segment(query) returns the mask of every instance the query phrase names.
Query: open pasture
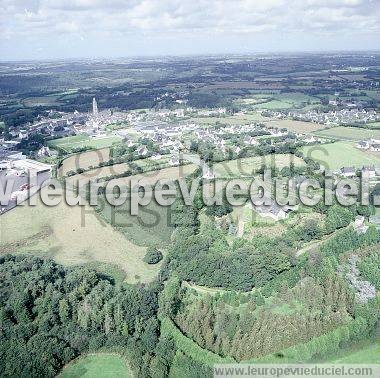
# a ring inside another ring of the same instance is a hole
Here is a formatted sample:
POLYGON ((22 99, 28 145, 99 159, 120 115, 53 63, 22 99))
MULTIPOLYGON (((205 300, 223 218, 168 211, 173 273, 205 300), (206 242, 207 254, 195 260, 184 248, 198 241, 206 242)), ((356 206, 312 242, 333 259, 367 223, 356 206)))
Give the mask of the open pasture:
POLYGON ((190 118, 188 121, 192 123, 196 123, 202 125, 214 125, 217 123, 229 125, 235 125, 248 124, 256 122, 262 122, 269 119, 263 116, 259 113, 255 112, 251 112, 253 113, 241 114, 238 113, 231 116, 219 115, 220 116, 194 117, 190 118))
POLYGON ((380 362, 380 342, 374 342, 370 343, 366 341, 363 345, 353 346, 349 348, 343 350, 336 355, 331 357, 325 362, 343 364, 343 363, 350 364, 359 364, 364 363, 379 364, 380 362))
POLYGON ((337 142, 333 143, 313 146, 306 146, 302 148, 305 157, 309 157, 317 161, 327 169, 334 170, 339 169, 342 167, 353 167, 360 168, 364 165, 371 165, 380 166, 380 153, 360 150, 356 148, 354 143, 346 142, 337 142))
POLYGON ((59 96, 42 96, 40 97, 34 97, 26 98, 22 100, 22 104, 27 107, 46 106, 55 106, 60 104, 59 101, 59 96))
POLYGON ((341 140, 347 140, 356 141, 368 139, 372 138, 376 139, 380 139, 380 130, 371 130, 362 128, 354 127, 350 127, 338 126, 340 127, 335 127, 328 129, 317 131, 314 134, 318 136, 324 137, 341 140))
POLYGON ((380 129, 380 121, 376 122, 371 122, 366 124, 365 126, 370 129, 380 129))
MULTIPOLYGON (((122 174, 129 170, 134 169, 134 166, 142 167, 141 168, 148 173, 148 171, 159 170, 169 165, 169 160, 167 156, 163 156, 158 160, 153 160, 150 158, 148 158, 137 160, 132 163, 124 163, 114 164, 109 166, 99 167, 89 170, 83 173, 68 177, 65 179, 69 182, 85 182, 110 176, 122 174)), ((98 154, 94 154, 94 161, 99 161, 102 155, 98 154)), ((79 164, 82 160, 82 156, 74 162, 79 164)), ((106 161, 105 159, 100 161, 106 161)), ((80 164, 78 167, 82 167, 80 164)))
POLYGON ((285 128, 288 130, 292 132, 299 133, 309 133, 317 131, 325 128, 326 126, 325 125, 316 123, 300 121, 283 119, 284 120, 273 120, 265 123, 267 127, 275 127, 280 129, 285 128))
POLYGON ((182 177, 185 177, 195 171, 197 166, 193 164, 190 164, 182 166, 176 166, 139 174, 127 177, 120 178, 111 180, 112 184, 121 186, 125 185, 129 186, 132 179, 138 181, 143 184, 155 185, 157 181, 162 180, 177 180, 182 177))
POLYGON ((289 167, 292 163, 296 166, 300 166, 304 165, 304 161, 299 157, 289 154, 269 154, 271 155, 258 156, 238 159, 216 163, 213 168, 215 173, 216 178, 224 178, 233 177, 238 178, 251 177, 259 169, 263 166, 281 169, 285 167, 289 167))
POLYGON ((79 168, 87 169, 91 166, 97 167, 100 163, 109 161, 110 157, 110 148, 102 148, 104 149, 92 150, 72 155, 65 159, 62 163, 58 171, 58 176, 63 176, 67 175, 67 172, 71 171, 75 171, 79 168))
MULTIPOLYGON (((94 208, 88 205, 82 206, 70 206, 62 200, 58 206, 48 207, 42 203, 41 198, 37 196, 36 206, 25 205, 19 206, 0 217, 0 253, 31 253, 38 256, 51 258, 64 265, 92 264, 99 263, 125 271, 127 283, 150 282, 156 275, 159 269, 159 265, 149 265, 142 261, 148 244, 165 245, 170 238, 172 230, 168 213, 168 208, 158 206, 154 203, 141 211, 139 217, 132 217, 128 212, 128 202, 113 213, 109 204, 100 210, 100 215, 96 214, 94 208)), ((154 184, 160 179, 170 179, 174 180, 187 175, 196 169, 195 165, 191 164, 181 167, 172 167, 119 179, 112 180, 121 186, 129 184, 132 178, 139 179, 146 183, 154 184)))
POLYGON ((292 92, 287 93, 282 93, 271 95, 266 102, 255 104, 252 107, 256 109, 281 110, 295 108, 302 108, 308 105, 316 105, 320 104, 320 100, 316 97, 307 95, 302 93, 292 92))
POLYGON ((38 196, 36 206, 25 205, 19 206, 4 214, 0 218, 0 253, 30 253, 37 256, 48 258, 52 258, 59 263, 68 266, 90 263, 101 263, 123 270, 126 274, 126 281, 130 283, 143 282, 149 282, 155 277, 158 271, 158 266, 149 265, 142 261, 146 248, 135 245, 108 223, 102 220, 90 206, 70 206, 62 201, 58 206, 46 207, 38 196))
POLYGON ((273 99, 268 101, 253 105, 252 107, 256 109, 277 110, 281 110, 290 109, 294 107, 293 103, 281 100, 273 99))
POLYGON ((132 378, 133 376, 131 371, 121 356, 114 354, 98 353, 96 354, 91 354, 80 357, 66 365, 58 376, 61 378, 76 378, 80 377, 87 378, 94 378, 98 377, 107 378, 132 378))
POLYGON ((91 138, 83 134, 73 136, 52 140, 48 142, 48 146, 52 148, 60 148, 68 152, 75 148, 79 148, 88 147, 98 149, 109 147, 116 143, 120 142, 122 139, 117 136, 108 136, 95 138, 91 138))
POLYGON ((174 230, 171 220, 171 207, 158 205, 154 200, 146 206, 140 207, 138 215, 133 217, 130 213, 131 208, 129 197, 122 205, 115 207, 111 205, 100 195, 98 200, 101 217, 110 224, 130 241, 136 245, 145 247, 154 246, 165 248, 170 242, 171 235, 174 230))

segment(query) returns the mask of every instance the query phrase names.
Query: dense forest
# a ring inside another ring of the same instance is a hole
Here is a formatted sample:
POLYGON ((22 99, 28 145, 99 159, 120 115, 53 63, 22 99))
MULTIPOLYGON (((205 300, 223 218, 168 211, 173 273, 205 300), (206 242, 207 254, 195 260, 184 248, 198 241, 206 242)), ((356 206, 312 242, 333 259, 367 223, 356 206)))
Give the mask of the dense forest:
POLYGON ((110 278, 100 275, 94 271, 83 268, 67 269, 49 260, 43 260, 33 257, 4 255, 0 260, 0 332, 2 341, 0 347, 0 375, 4 377, 26 376, 37 377, 51 377, 57 374, 62 366, 80 354, 103 349, 114 350, 127 356, 137 376, 164 376, 169 366, 167 359, 175 353, 173 343, 169 340, 159 339, 159 324, 157 319, 159 284, 143 286, 116 286, 110 278))

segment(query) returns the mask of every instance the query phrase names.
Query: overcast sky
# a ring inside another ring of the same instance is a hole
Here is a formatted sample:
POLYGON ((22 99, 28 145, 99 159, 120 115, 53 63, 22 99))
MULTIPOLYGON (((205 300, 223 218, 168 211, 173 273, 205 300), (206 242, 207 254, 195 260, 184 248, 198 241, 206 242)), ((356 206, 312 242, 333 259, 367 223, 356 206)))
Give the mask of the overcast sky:
POLYGON ((118 57, 152 55, 168 55, 297 51, 356 50, 380 49, 380 0, 103 0, 0 0, 0 60, 33 59, 118 57))

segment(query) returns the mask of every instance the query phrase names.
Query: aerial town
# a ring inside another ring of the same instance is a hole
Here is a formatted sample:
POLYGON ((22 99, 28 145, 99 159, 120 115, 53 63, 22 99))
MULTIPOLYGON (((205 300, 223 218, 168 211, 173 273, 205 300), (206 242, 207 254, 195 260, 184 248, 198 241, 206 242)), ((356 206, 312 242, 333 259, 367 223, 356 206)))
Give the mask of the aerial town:
POLYGON ((305 363, 332 366, 338 361, 371 363, 379 361, 378 350, 380 227, 380 54, 362 53, 172 57, 143 59, 7 62, 0 64, 0 335, 0 376, 9 377, 149 377, 191 378, 212 377, 215 366, 256 366, 268 361, 277 365, 305 363))

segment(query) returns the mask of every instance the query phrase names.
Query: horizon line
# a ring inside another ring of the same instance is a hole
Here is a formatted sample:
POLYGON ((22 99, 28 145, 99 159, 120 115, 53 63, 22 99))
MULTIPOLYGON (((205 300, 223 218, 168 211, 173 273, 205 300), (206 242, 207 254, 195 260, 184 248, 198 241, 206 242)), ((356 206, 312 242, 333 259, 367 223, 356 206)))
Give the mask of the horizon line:
POLYGON ((334 49, 328 50, 307 50, 269 51, 243 52, 231 52, 209 53, 164 54, 144 55, 116 56, 69 57, 37 58, 13 59, 7 59, 5 60, 0 58, 0 63, 17 63, 40 62, 76 61, 92 61, 105 60, 112 61, 124 59, 135 60, 145 60, 169 58, 184 58, 207 57, 238 57, 261 56, 268 56, 273 55, 280 56, 293 55, 297 56, 314 54, 317 55, 338 54, 347 55, 358 55, 366 53, 371 53, 380 54, 380 48, 375 49, 353 50, 338 50, 334 49))

